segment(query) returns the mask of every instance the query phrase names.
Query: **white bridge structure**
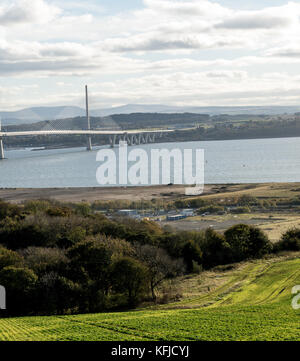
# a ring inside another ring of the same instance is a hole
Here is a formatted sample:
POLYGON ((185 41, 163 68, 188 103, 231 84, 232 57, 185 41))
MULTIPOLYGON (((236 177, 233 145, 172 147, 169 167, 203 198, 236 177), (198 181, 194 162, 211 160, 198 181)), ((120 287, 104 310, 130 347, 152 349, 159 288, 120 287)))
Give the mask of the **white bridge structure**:
POLYGON ((88 90, 86 85, 86 108, 87 130, 47 130, 27 131, 23 131, 1 132, 1 121, 0 124, 0 160, 6 159, 5 158, 3 142, 3 139, 10 137, 42 136, 57 135, 86 135, 88 144, 87 145, 87 150, 90 151, 92 150, 92 144, 91 135, 105 135, 109 137, 109 142, 111 147, 115 147, 116 144, 120 141, 127 141, 128 145, 136 145, 154 142, 157 136, 161 137, 163 133, 169 133, 174 131, 172 130, 167 130, 163 129, 159 130, 103 130, 97 129, 95 130, 91 129, 89 112, 88 99, 88 90))

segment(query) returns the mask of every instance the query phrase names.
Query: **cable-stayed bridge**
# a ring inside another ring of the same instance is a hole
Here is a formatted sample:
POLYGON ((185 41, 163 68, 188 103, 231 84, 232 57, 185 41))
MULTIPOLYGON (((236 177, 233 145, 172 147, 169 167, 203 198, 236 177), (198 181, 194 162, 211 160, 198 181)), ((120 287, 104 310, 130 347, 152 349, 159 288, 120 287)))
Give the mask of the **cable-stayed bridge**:
POLYGON ((128 145, 138 145, 144 143, 154 142, 157 136, 162 136, 162 134, 167 132, 169 133, 174 131, 165 129, 157 130, 121 130, 117 124, 109 124, 108 128, 113 128, 111 129, 91 129, 88 101, 88 96, 87 85, 86 88, 86 123, 87 129, 78 129, 74 130, 62 129, 58 122, 47 122, 43 128, 43 129, 23 131, 2 131, 0 121, 0 160, 5 159, 3 139, 11 137, 41 136, 62 135, 87 135, 87 150, 92 151, 92 135, 104 135, 109 137, 109 143, 113 148, 120 140, 127 141, 128 145))

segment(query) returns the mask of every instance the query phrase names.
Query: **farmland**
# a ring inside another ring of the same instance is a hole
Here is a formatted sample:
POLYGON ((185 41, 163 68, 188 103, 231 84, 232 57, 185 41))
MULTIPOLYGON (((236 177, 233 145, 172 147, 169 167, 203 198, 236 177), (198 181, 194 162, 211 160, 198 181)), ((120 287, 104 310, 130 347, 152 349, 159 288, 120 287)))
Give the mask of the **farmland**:
POLYGON ((180 283, 184 298, 179 302, 128 312, 42 317, 26 317, 6 319, 0 319, 0 340, 5 341, 21 340, 60 341, 67 340, 81 341, 109 340, 113 341, 128 340, 228 340, 300 340, 299 318, 300 312, 291 307, 291 288, 300 283, 300 263, 299 252, 290 255, 242 263, 233 266, 227 270, 217 269, 194 276, 187 276, 182 278, 180 283))

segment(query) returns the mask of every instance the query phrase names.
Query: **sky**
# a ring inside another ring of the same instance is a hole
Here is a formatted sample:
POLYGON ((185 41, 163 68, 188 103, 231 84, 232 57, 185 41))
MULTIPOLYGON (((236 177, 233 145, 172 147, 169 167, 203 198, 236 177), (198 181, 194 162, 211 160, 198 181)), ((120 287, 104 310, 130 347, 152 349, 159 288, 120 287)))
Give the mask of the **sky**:
POLYGON ((52 106, 67 105, 84 106, 84 85, 89 84, 91 107, 95 109, 107 108, 128 104, 159 104, 183 106, 270 105, 300 105, 300 1, 268 0, 71 0, 0 0, 0 110, 15 110, 35 106, 52 106))

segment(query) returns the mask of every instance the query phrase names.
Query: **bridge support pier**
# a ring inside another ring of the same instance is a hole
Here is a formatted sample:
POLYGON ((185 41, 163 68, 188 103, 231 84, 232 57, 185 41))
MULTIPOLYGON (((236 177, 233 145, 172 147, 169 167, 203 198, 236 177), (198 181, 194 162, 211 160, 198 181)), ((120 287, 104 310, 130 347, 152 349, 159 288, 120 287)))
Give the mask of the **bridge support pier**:
POLYGON ((0 160, 1 160, 5 159, 4 154, 4 150, 3 141, 1 137, 0 139, 0 160))
POLYGON ((92 143, 91 136, 89 136, 88 139, 87 151, 92 151, 92 143))
POLYGON ((114 135, 110 137, 109 136, 109 141, 111 148, 114 148, 116 144, 117 136, 118 135, 114 135))

